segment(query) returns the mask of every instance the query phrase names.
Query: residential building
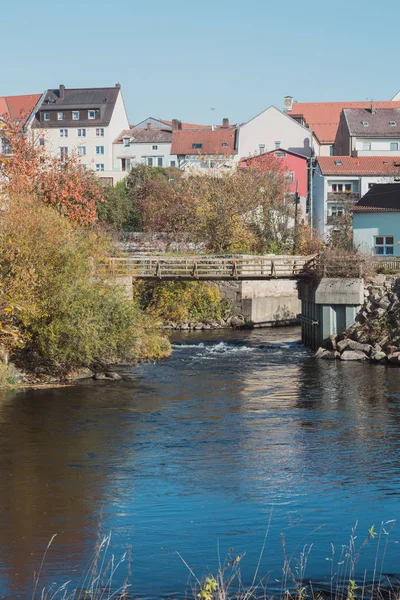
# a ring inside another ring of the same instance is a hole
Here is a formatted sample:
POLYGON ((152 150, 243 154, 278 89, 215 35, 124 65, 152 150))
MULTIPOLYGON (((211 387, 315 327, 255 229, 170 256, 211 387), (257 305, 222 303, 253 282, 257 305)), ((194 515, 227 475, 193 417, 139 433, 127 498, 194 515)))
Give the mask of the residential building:
POLYGON ((271 161, 278 161, 279 167, 282 173, 285 173, 289 183, 289 193, 295 195, 297 192, 303 216, 307 211, 308 187, 308 159, 304 156, 280 147, 277 148, 258 156, 252 157, 241 162, 240 165, 243 168, 255 168, 262 172, 267 172, 271 167, 271 161))
MULTIPOLYGON (((149 117, 131 128, 147 128, 149 123, 152 127, 156 129, 168 129, 168 128, 172 131, 174 123, 178 123, 177 119, 169 120, 165 120, 159 119, 152 117, 149 117)), ((199 129, 204 128, 209 129, 212 127, 209 125, 204 125, 187 123, 179 121, 179 128, 182 129, 199 129)))
POLYGON ((387 157, 363 156, 356 157, 346 156, 319 156, 317 160, 313 178, 312 199, 312 218, 313 226, 324 239, 331 232, 332 228, 338 217, 344 216, 346 212, 376 184, 400 181, 400 160, 387 157))
POLYGON ((305 126, 295 121, 286 114, 282 112, 272 105, 264 111, 247 122, 238 127, 237 148, 237 159, 240 160, 274 150, 277 146, 285 148, 289 151, 308 157, 312 155, 313 151, 312 144, 312 132, 305 126))
MULTIPOLYGON (((341 114, 343 109, 368 109, 371 105, 371 101, 359 102, 307 102, 303 103, 294 101, 292 96, 287 96, 284 100, 284 110, 292 119, 310 129, 313 134, 313 148, 317 156, 329 156, 334 154, 334 146, 338 129, 341 114)), ((375 102, 376 108, 400 108, 400 103, 395 96, 392 100, 375 102)))
POLYGON ((71 89, 61 85, 56 89, 48 89, 34 115, 32 123, 32 130, 38 134, 49 152, 63 159, 73 153, 78 154, 82 164, 86 167, 92 169, 108 184, 112 184, 123 176, 121 172, 114 170, 113 159, 113 142, 121 132, 130 128, 122 96, 121 88, 118 84, 113 87, 71 89))
MULTIPOLYGON (((42 94, 28 94, 30 95, 10 96, 6 96, 0 97, 0 117, 9 118, 16 123, 24 121, 25 126, 29 123, 36 107, 42 98, 42 94)), ((0 154, 7 154, 9 151, 8 142, 4 139, 0 139, 0 154)))
POLYGON ((124 172, 130 171, 132 167, 139 164, 143 164, 154 167, 173 167, 177 166, 177 156, 171 156, 172 131, 170 127, 161 128, 154 128, 150 120, 145 128, 136 126, 137 127, 122 131, 114 143, 114 169, 124 172))
POLYGON ((223 126, 215 128, 187 129, 176 129, 172 134, 171 155, 176 156, 178 168, 185 170, 214 169, 228 169, 234 167, 236 133, 236 129, 229 126, 229 119, 224 119, 223 126))
POLYGON ((372 103, 369 108, 355 109, 343 109, 340 120, 335 142, 335 155, 380 156, 400 156, 400 108, 377 108, 376 104, 372 103))
POLYGON ((351 209, 353 218, 353 238, 355 247, 365 252, 369 252, 379 256, 400 256, 400 183, 375 184, 351 209))

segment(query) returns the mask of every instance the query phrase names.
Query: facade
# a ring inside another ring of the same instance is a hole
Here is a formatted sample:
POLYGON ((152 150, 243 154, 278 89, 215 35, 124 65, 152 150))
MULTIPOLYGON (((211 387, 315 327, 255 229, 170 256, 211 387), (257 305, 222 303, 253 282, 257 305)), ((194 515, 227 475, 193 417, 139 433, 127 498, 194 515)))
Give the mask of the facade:
MULTIPOLYGON (((293 101, 293 97, 287 96, 284 100, 284 110, 294 120, 312 130, 313 136, 313 147, 317 156, 329 156, 335 154, 347 154, 347 152, 334 151, 334 147, 339 125, 341 114, 343 109, 367 109, 371 107, 371 102, 322 102, 300 103, 293 101)), ((400 104, 399 99, 395 96, 392 100, 375 102, 376 108, 400 108, 400 104)))
POLYGON ((121 178, 121 172, 114 170, 113 157, 113 143, 122 130, 129 130, 129 124, 122 96, 120 85, 110 88, 93 88, 69 89, 61 84, 58 89, 48 89, 34 115, 31 126, 34 133, 51 154, 58 156, 62 159, 74 153, 78 154, 82 164, 95 171, 100 178, 104 178, 106 183, 112 184, 121 178))
POLYGON ((341 156, 334 156, 330 157, 318 157, 313 178, 312 201, 312 218, 313 226, 322 237, 326 238, 332 230, 332 228, 338 217, 344 217, 353 205, 357 202, 376 184, 400 181, 400 160, 398 161, 384 157, 365 156, 361 157, 341 156))
POLYGON ((362 251, 381 256, 400 256, 400 183, 391 183, 387 184, 375 184, 360 201, 352 207, 353 223, 353 237, 355 247, 362 251))
POLYGON ((143 164, 148 166, 163 167, 173 167, 177 166, 177 156, 171 156, 172 133, 171 129, 153 128, 149 122, 146 128, 136 127, 122 132, 114 142, 114 169, 119 171, 126 172, 138 164, 143 164))
POLYGON ((312 156, 312 132, 307 128, 273 106, 270 107, 246 123, 238 126, 237 149, 237 160, 244 160, 250 157, 268 152, 279 147, 285 148, 289 151, 308 157, 312 156))
MULTIPOLYGON (((8 118, 17 123, 25 122, 25 126, 28 126, 34 114, 34 110, 42 98, 42 94, 29 94, 31 95, 13 96, 6 96, 0 97, 0 117, 8 118)), ((7 154, 9 150, 6 140, 0 140, 0 154, 7 154)))
POLYGON ((276 149, 261 155, 255 156, 241 162, 239 167, 246 168, 255 168, 260 171, 267 172, 270 167, 271 161, 278 161, 281 165, 281 171, 284 172, 290 184, 289 193, 293 194, 297 193, 299 197, 299 202, 303 214, 306 214, 308 194, 308 159, 304 156, 290 151, 283 148, 276 148, 276 149))
POLYGON ((235 163, 235 152, 236 129, 229 126, 228 120, 224 119, 223 126, 215 128, 187 129, 176 129, 172 134, 171 155, 176 156, 177 160, 176 166, 181 169, 189 171, 193 170, 197 171, 201 171, 205 169, 215 169, 220 170, 229 169, 233 167, 235 163))
POLYGON ((338 130, 335 142, 335 155, 380 156, 400 156, 400 108, 378 108, 373 102, 368 109, 344 109, 341 114, 338 130))

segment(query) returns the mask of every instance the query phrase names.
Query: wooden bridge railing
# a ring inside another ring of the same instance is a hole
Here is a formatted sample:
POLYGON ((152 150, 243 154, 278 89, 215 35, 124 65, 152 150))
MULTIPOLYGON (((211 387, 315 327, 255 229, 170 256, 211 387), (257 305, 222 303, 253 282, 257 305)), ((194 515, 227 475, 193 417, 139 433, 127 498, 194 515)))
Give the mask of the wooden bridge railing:
POLYGON ((254 256, 242 257, 195 256, 181 257, 161 255, 157 256, 140 255, 117 258, 112 258, 102 266, 101 274, 110 277, 122 277, 129 276, 140 279, 189 280, 193 279, 212 280, 227 280, 231 279, 244 280, 256 280, 280 278, 293 279, 300 277, 307 271, 310 261, 314 257, 296 256, 254 256))

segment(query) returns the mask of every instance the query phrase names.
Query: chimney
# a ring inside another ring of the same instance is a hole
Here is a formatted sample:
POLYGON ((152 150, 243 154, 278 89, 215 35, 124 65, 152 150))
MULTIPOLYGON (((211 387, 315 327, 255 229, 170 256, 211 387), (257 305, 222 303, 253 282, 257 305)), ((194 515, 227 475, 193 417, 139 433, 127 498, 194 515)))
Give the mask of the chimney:
POLYGON ((64 99, 65 89, 65 85, 60 84, 59 89, 59 95, 60 99, 64 99))
POLYGON ((146 129, 149 130, 150 130, 152 126, 150 122, 148 122, 146 126, 146 129))
POLYGON ((120 83, 116 83, 115 86, 115 88, 120 89, 121 88, 121 84, 120 83))
POLYGON ((229 119, 227 118, 223 118, 222 125, 223 128, 229 128, 229 119))
POLYGON ((293 104, 293 97, 291 96, 285 96, 284 99, 284 112, 286 113, 292 110, 293 104))
POLYGON ((259 147, 259 154, 261 155, 265 153, 265 146, 264 144, 260 144, 259 147))
POLYGON ((275 141, 275 149, 279 149, 281 144, 281 141, 275 141))
POLYGON ((371 110, 370 108, 371 114, 376 114, 376 105, 375 103, 371 103, 371 110))
POLYGON ((172 122, 172 131, 178 131, 182 129, 182 125, 181 121, 177 120, 178 119, 173 119, 172 122))

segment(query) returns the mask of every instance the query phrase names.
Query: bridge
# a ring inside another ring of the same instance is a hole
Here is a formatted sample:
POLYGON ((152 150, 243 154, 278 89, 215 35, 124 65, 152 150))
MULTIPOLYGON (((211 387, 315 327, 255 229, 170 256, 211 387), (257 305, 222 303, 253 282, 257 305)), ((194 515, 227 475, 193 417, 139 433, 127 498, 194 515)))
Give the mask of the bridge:
POLYGON ((189 256, 170 256, 165 255, 138 255, 114 258, 109 259, 102 267, 105 276, 117 278, 131 277, 135 279, 160 280, 202 280, 213 281, 236 280, 240 281, 282 279, 298 279, 309 275, 310 270, 314 267, 315 257, 309 256, 270 255, 258 256, 210 256, 205 255, 189 256))

